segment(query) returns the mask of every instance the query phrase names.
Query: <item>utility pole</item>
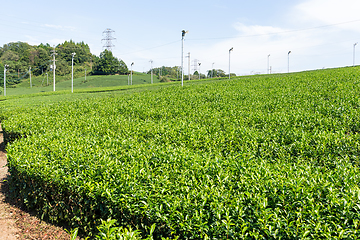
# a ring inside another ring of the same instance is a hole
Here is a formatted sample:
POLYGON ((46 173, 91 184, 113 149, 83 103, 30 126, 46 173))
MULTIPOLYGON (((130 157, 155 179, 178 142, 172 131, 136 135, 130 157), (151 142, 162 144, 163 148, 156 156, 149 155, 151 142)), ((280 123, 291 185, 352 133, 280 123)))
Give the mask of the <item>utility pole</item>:
POLYGON ((358 43, 356 43, 358 42, 354 43, 353 48, 353 66, 355 66, 355 48, 358 43))
POLYGON ((199 72, 198 70, 199 76, 199 81, 201 78, 201 73, 200 69, 201 63, 199 62, 198 64, 199 68, 199 72))
POLYGON ((290 50, 288 53, 288 74, 289 72, 289 56, 291 52, 290 50))
POLYGON ((71 89, 72 94, 73 92, 73 64, 74 56, 77 54, 75 52, 71 54, 72 56, 72 76, 71 89))
POLYGON ((153 60, 148 61, 151 63, 151 84, 153 84, 153 70, 152 66, 153 60))
POLYGON ((184 38, 186 34, 187 32, 188 34, 188 31, 182 30, 182 45, 181 60, 181 86, 183 86, 183 62, 184 46, 184 38))
POLYGON ((56 66, 55 61, 56 63, 55 56, 56 55, 57 55, 55 47, 55 46, 54 44, 54 49, 52 50, 53 62, 52 68, 53 70, 53 91, 55 91, 55 72, 56 66))
POLYGON ((132 82, 132 68, 134 64, 134 62, 132 62, 131 65, 131 85, 133 85, 132 82))
POLYGON ((4 68, 4 96, 6 96, 6 71, 9 66, 10 65, 6 65, 5 63, 4 68))
POLYGON ((214 65, 215 63, 213 61, 212 66, 211 78, 213 78, 214 69, 214 65))
POLYGON ((32 85, 31 74, 31 67, 30 65, 29 70, 30 82, 30 86, 32 89, 32 85))
POLYGON ((229 81, 230 79, 230 54, 233 50, 233 46, 230 50, 229 48, 229 81))
POLYGON ((190 52, 188 52, 188 57, 187 55, 188 61, 188 80, 190 80, 190 66, 191 68, 190 63, 190 52))

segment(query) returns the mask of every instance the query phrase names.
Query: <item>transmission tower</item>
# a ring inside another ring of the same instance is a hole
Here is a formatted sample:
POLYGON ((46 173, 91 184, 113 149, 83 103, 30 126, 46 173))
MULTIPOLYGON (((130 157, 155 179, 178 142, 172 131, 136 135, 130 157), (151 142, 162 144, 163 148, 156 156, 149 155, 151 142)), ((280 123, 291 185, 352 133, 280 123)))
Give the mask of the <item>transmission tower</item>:
POLYGON ((113 37, 112 34, 116 32, 115 31, 111 29, 107 28, 103 33, 104 39, 103 37, 102 42, 105 41, 105 43, 103 47, 104 50, 104 48, 108 50, 108 51, 112 51, 112 47, 116 47, 112 44, 112 40, 113 40, 117 39, 113 37))

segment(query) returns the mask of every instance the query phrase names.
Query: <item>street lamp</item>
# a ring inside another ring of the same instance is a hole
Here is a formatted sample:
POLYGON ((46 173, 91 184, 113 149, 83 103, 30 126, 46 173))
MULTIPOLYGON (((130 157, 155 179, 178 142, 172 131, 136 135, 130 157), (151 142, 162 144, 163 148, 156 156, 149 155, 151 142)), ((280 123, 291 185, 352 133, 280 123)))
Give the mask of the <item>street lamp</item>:
POLYGON ((355 48, 358 43, 356 43, 358 42, 354 43, 353 48, 353 66, 355 66, 355 48))
POLYGON ((72 55, 72 78, 71 89, 72 94, 73 92, 73 64, 74 56, 77 54, 75 53, 70 54, 72 55))
POLYGON ((211 78, 213 78, 214 68, 214 64, 216 63, 212 63, 212 69, 211 78))
POLYGON ((134 62, 132 62, 131 65, 131 80, 130 81, 132 86, 132 67, 134 64, 134 62))
POLYGON ((6 71, 9 66, 10 65, 6 65, 5 63, 4 68, 4 96, 6 96, 6 71))
POLYGON ((288 74, 289 72, 289 56, 291 52, 290 50, 288 53, 288 74))
POLYGON ((270 55, 269 53, 268 57, 267 61, 268 59, 267 64, 267 73, 269 74, 270 73, 269 60, 270 55))
POLYGON ((200 69, 201 63, 198 63, 199 69, 199 73, 198 71, 199 75, 199 81, 201 78, 201 73, 200 69))
POLYGON ((233 52, 233 46, 230 50, 229 48, 229 80, 230 78, 230 54, 232 50, 233 52))
POLYGON ((183 86, 183 63, 184 47, 184 38, 186 34, 187 32, 188 34, 188 31, 182 30, 182 46, 181 61, 181 86, 183 86))
MULTIPOLYGON (((151 63, 151 84, 153 84, 153 70, 152 66, 153 60, 148 61, 151 63)), ((131 82, 131 84, 132 84, 132 83, 131 82)))

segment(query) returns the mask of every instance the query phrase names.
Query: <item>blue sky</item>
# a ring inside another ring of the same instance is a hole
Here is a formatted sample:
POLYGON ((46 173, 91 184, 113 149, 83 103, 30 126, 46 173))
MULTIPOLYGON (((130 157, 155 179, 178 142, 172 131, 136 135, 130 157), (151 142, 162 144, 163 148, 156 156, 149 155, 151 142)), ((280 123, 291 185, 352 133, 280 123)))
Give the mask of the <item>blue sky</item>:
MULTIPOLYGON (((64 0, 57 3, 42 0, 35 1, 5 1, 1 5, 2 13, 0 17, 0 45, 16 41, 23 41, 36 46, 41 43, 58 44, 71 39, 76 42, 84 41, 89 44, 92 53, 99 55, 103 49, 102 34, 105 29, 109 28, 115 31, 115 38, 113 52, 115 56, 122 59, 129 65, 134 62, 134 69, 138 71, 146 71, 150 69, 150 60, 153 60, 153 67, 181 65, 181 31, 184 29, 189 31, 185 38, 184 50, 185 55, 190 52, 191 66, 196 58, 201 64, 201 73, 214 67, 228 72, 229 56, 229 48, 235 48, 231 55, 231 71, 239 75, 266 73, 268 59, 273 72, 287 72, 288 62, 288 54, 290 50, 290 71, 300 71, 314 69, 348 66, 353 64, 353 45, 360 40, 360 0, 278 0, 270 1, 220 0, 149 1, 72 1, 64 0)), ((360 45, 355 48, 357 56, 355 64, 360 64, 360 45)), ((184 72, 188 72, 188 58, 184 62, 184 72)))

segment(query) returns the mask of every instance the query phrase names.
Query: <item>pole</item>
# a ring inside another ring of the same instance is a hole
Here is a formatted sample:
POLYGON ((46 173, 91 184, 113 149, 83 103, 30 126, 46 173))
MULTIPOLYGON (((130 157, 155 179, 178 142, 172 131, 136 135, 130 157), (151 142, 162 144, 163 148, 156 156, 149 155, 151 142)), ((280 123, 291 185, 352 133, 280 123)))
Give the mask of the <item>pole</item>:
POLYGON ((31 74, 31 67, 29 67, 29 71, 30 81, 30 86, 32 89, 32 85, 31 74))
POLYGON ((267 68, 267 73, 269 74, 270 73, 269 60, 270 54, 268 55, 267 68))
POLYGON ((9 66, 8 65, 4 65, 4 96, 6 96, 6 70, 8 69, 5 69, 9 66))
POLYGON ((289 72, 289 56, 291 52, 290 50, 288 53, 288 74, 289 72))
POLYGON ((182 30, 182 45, 181 60, 181 86, 183 86, 183 79, 184 75, 183 70, 183 63, 184 47, 184 38, 186 33, 188 33, 188 31, 182 30))
POLYGON ((233 46, 229 51, 229 81, 230 79, 230 54, 232 50, 233 52, 233 46))
POLYGON ((190 80, 190 67, 191 69, 190 63, 191 65, 190 58, 190 51, 188 54, 188 80, 190 80))
POLYGON ((356 43, 358 42, 354 43, 353 48, 353 66, 355 66, 355 48, 358 43, 356 43))
POLYGON ((55 50, 55 46, 54 44, 53 57, 53 91, 55 91, 55 67, 56 69, 55 60, 56 62, 55 57, 56 53, 55 50))
POLYGON ((133 61, 131 64, 131 85, 133 85, 132 82, 132 70, 134 63, 133 61))
POLYGON ((211 78, 213 78, 214 68, 214 63, 212 63, 212 67, 211 78))
POLYGON ((72 53, 72 76, 71 89, 72 94, 73 92, 73 63, 74 57, 76 54, 77 53, 72 53))
POLYGON ((201 73, 200 66, 201 68, 201 63, 198 63, 199 67, 199 73, 198 71, 199 75, 199 81, 201 78, 201 73))
POLYGON ((152 66, 153 60, 150 60, 151 66, 151 84, 153 84, 153 70, 152 66))

